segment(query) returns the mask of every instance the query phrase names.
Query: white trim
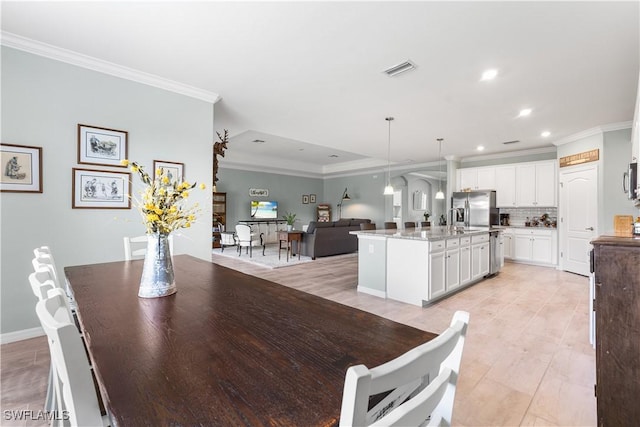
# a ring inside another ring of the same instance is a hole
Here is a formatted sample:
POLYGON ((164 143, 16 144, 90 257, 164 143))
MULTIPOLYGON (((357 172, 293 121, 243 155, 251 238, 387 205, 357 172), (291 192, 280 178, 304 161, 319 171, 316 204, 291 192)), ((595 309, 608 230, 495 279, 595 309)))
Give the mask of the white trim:
POLYGON ((473 162, 485 160, 490 160, 504 158, 520 157, 525 156, 538 154, 553 153, 557 152, 557 147, 544 147, 542 148, 514 151, 492 154, 462 158, 460 160, 461 163, 469 162, 473 162))
POLYGON ((563 145, 581 139, 596 135, 602 134, 605 132, 609 132, 623 129, 632 128, 632 121, 621 122, 615 123, 599 126, 582 131, 553 142, 554 145, 557 146, 563 145))
POLYGON ((359 292, 375 296, 377 297, 386 299, 386 293, 383 291, 375 290, 368 288, 360 286, 357 287, 357 292, 359 292))
POLYGON ((218 94, 151 74, 116 64, 76 52, 51 45, 17 35, 3 30, 1 36, 1 45, 20 50, 44 57, 95 71, 158 88, 215 104, 222 98, 218 94))
POLYGON ((0 334, 0 344, 6 344, 33 338, 36 337, 43 336, 45 331, 40 327, 36 327, 34 328, 21 330, 2 334, 0 334))

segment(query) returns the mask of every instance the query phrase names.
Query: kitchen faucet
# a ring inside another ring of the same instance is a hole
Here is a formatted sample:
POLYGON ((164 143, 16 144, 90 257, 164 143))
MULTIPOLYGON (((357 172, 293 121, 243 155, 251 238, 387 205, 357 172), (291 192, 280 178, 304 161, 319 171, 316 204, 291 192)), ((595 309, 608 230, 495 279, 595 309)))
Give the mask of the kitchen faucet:
POLYGON ((450 232, 457 231, 455 223, 458 220, 459 216, 459 212, 458 208, 450 208, 447 212, 447 214, 452 211, 455 212, 455 220, 452 215, 451 221, 448 228, 450 232))

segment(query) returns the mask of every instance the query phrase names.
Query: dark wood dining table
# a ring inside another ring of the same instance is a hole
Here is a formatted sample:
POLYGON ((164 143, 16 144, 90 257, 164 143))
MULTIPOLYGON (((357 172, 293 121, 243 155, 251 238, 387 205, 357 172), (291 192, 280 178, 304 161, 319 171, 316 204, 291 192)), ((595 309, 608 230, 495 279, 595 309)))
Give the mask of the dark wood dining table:
POLYGON ((434 334, 388 320, 381 317, 187 255, 174 256, 174 265, 177 293, 168 297, 145 299, 137 296, 143 261, 129 261, 66 267, 65 272, 77 302, 79 323, 83 331, 102 397, 115 426, 214 426, 323 426, 338 425, 345 374, 349 366, 362 363, 371 367, 389 360, 422 343, 434 338, 434 334))

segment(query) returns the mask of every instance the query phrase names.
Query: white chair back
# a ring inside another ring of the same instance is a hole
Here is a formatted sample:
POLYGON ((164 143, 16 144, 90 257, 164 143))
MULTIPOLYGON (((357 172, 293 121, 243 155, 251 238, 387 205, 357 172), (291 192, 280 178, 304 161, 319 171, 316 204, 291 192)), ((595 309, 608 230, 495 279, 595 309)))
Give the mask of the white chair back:
POLYGON ((256 235, 251 232, 251 227, 247 225, 242 224, 238 224, 235 226, 237 238, 240 246, 245 247, 252 245, 255 246, 253 239, 256 235))
POLYGON ((65 318, 69 311, 64 294, 57 290, 53 290, 51 297, 39 301, 36 306, 36 312, 43 328, 48 338, 51 356, 57 378, 56 385, 57 408, 64 408, 70 417, 68 421, 73 426, 99 426, 103 424, 98 401, 86 353, 76 326, 71 318, 65 318))
POLYGON ((35 272, 30 274, 28 278, 32 291, 36 297, 40 300, 46 299, 48 291, 57 287, 53 279, 53 275, 50 269, 45 266, 38 266, 35 272))
MULTIPOLYGON (((129 237, 127 236, 123 237, 125 260, 129 261, 135 259, 143 259, 146 253, 148 238, 147 234, 142 236, 129 237)), ((173 256, 173 236, 171 233, 168 238, 171 255, 173 256)))
POLYGON ((468 312, 459 311, 454 314, 450 327, 436 338, 419 346, 388 362, 371 369, 363 365, 352 366, 347 371, 344 388, 340 422, 340 426, 398 426, 451 425, 453 406, 458 375, 469 318, 468 312), (392 391, 372 408, 369 409, 369 396, 392 391))

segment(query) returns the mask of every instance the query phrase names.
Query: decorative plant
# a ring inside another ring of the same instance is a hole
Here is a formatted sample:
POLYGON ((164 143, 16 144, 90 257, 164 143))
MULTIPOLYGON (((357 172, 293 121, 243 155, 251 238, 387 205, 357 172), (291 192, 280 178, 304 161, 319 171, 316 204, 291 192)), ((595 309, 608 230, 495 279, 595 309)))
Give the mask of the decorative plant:
POLYGON ((295 222, 296 218, 296 214, 294 213, 287 212, 284 216, 283 214, 283 218, 287 223, 287 225, 289 225, 293 226, 295 222))
POLYGON ((425 211, 423 215, 424 215, 425 221, 429 221, 430 214, 429 211, 425 211))
MULTIPOLYGON (((148 234, 155 233, 167 234, 179 228, 189 228, 196 218, 196 214, 199 210, 198 204, 188 207, 183 206, 184 200, 188 198, 190 191, 197 185, 184 181, 180 183, 171 180, 167 172, 162 168, 158 168, 155 172, 155 179, 152 179, 142 166, 137 163, 125 159, 121 163, 125 166, 130 166, 131 172, 138 173, 143 183, 147 185, 141 195, 141 200, 136 200, 136 204, 139 209, 148 234)), ((206 188, 204 184, 200 184, 199 188, 204 190, 206 188)))

